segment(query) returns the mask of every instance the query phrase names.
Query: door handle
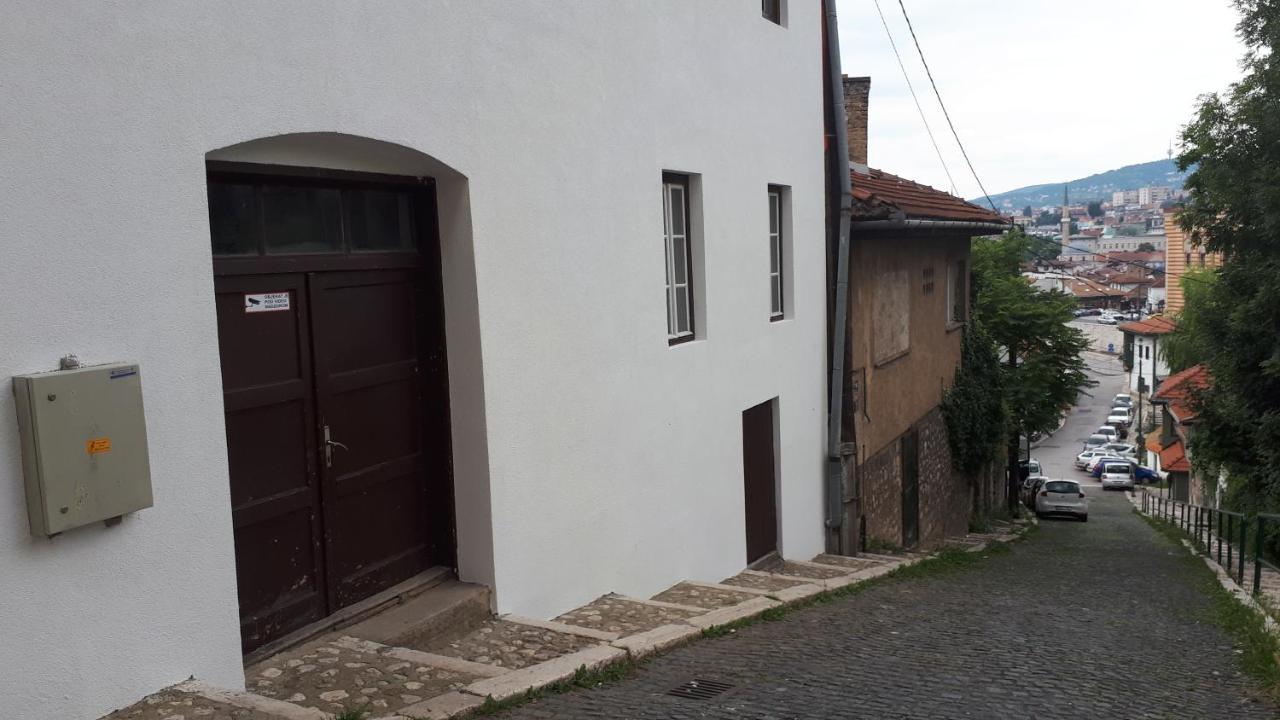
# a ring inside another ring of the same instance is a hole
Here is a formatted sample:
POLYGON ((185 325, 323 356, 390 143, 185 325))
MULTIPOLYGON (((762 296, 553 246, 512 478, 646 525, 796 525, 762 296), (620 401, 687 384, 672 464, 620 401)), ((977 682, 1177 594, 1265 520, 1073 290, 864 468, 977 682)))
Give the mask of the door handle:
POLYGON ((331 438, 330 426, 326 425, 323 428, 325 460, 326 467, 332 467, 332 458, 333 448, 336 447, 346 450, 350 449, 344 444, 331 438))

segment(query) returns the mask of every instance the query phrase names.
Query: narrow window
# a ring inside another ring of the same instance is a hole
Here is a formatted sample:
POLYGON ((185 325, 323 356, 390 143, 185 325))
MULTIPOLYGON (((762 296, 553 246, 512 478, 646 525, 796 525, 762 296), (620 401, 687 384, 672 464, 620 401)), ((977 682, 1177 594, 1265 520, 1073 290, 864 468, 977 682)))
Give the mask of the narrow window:
POLYGON ((947 315, 946 319, 949 326, 963 323, 966 317, 967 301, 965 263, 962 259, 948 264, 948 282, 947 315))
POLYGON ((784 318, 783 274, 784 251, 783 224, 782 212, 783 208, 781 189, 775 186, 769 186, 768 193, 769 214, 770 280, 771 306, 770 304, 770 321, 776 321, 784 318))
POLYGON ((663 184, 664 236, 666 267, 666 294, 668 334, 669 343, 674 345, 694 338, 693 317, 692 267, 689 237, 688 176, 664 174, 663 184))
POLYGON ((766 19, 776 24, 782 25, 782 4, 783 0, 762 0, 762 16, 766 19))

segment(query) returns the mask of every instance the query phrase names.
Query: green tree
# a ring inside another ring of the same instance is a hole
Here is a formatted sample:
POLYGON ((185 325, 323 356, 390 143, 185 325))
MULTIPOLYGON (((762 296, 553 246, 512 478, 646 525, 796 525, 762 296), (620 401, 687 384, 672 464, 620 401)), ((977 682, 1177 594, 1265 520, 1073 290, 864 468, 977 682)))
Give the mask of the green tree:
POLYGON ((1061 212, 1041 211, 1037 217, 1034 224, 1040 226, 1058 225, 1061 221, 1061 212))
POLYGON ((1033 211, 1032 206, 1028 205, 1023 208, 1022 212, 1022 216, 1029 218, 1033 216, 1033 211))
POLYGON ((1086 207, 1089 218, 1095 218, 1102 217, 1104 214, 1103 210, 1101 206, 1101 201, 1089 201, 1086 207))
POLYGON ((1063 412, 1074 404, 1080 391, 1091 384, 1082 355, 1089 343, 1081 331, 1069 325, 1076 303, 1074 298, 1058 291, 1045 291, 1028 284, 1020 273, 1020 261, 1033 248, 1033 240, 1019 229, 996 237, 975 240, 972 252, 974 291, 974 317, 988 335, 995 348, 1003 355, 1000 390, 1008 415, 1003 439, 1008 450, 1010 510, 1015 506, 1019 435, 1047 434, 1057 428, 1063 412))
POLYGON ((1149 242, 1141 242, 1137 247, 1137 252, 1155 252, 1156 250, 1155 246, 1149 242))
POLYGON ((1176 368, 1203 361, 1212 375, 1212 387, 1198 396, 1199 415, 1191 441, 1196 464, 1228 473, 1230 502, 1240 509, 1280 509, 1280 191, 1280 53, 1280 4, 1273 0, 1236 0, 1241 19, 1236 30, 1246 48, 1242 78, 1223 93, 1202 96, 1194 118, 1183 130, 1179 168, 1195 168, 1184 185, 1191 193, 1179 216, 1180 224, 1213 251, 1224 252, 1225 262, 1211 280, 1193 275, 1182 284, 1188 295, 1169 352, 1176 368))

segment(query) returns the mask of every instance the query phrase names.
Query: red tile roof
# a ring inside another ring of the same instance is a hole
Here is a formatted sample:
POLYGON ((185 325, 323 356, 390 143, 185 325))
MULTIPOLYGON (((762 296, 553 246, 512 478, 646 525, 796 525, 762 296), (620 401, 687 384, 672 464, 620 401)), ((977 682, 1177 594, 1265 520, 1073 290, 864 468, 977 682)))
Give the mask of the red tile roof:
POLYGON ((901 214, 907 219, 981 222, 1009 224, 1003 216, 945 192, 868 167, 866 172, 851 170, 854 204, 853 221, 888 219, 901 214))
POLYGON ((1153 316, 1143 320, 1123 323, 1117 327, 1121 332, 1139 335, 1162 335, 1171 332, 1176 326, 1173 320, 1160 316, 1153 316))
POLYGON ((1180 424, 1192 424, 1198 414, 1194 406, 1194 394, 1199 390, 1209 387, 1212 382, 1208 369, 1203 364, 1199 364, 1169 376, 1161 383, 1160 387, 1152 397, 1152 401, 1165 404, 1180 424))
POLYGON ((1188 472, 1192 469, 1186 456, 1185 449, 1181 441, 1175 441, 1167 447, 1159 451, 1160 467, 1164 472, 1188 472))

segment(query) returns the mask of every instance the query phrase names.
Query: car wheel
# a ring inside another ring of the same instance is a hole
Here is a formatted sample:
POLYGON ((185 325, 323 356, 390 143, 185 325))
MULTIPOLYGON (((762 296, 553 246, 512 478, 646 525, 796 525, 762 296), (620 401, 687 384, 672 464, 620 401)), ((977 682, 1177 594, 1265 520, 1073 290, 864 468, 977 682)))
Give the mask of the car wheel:
POLYGON ((1079 516, 1081 522, 1088 522, 1088 514, 1079 516))

